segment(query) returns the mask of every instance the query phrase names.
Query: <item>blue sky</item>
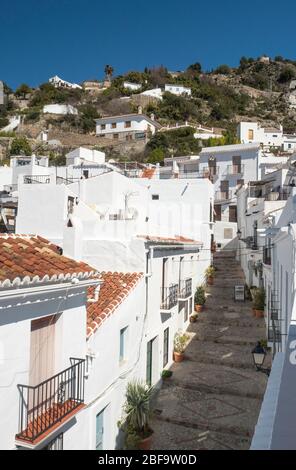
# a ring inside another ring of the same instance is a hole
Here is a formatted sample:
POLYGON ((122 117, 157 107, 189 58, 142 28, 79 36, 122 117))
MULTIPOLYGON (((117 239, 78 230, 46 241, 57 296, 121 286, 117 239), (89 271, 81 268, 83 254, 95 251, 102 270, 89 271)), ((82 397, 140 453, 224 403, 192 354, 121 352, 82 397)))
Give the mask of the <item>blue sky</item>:
POLYGON ((85 79, 102 78, 105 64, 112 64, 116 75, 131 70, 143 70, 145 66, 165 65, 171 70, 182 70, 192 63, 199 61, 206 71, 222 63, 236 66, 243 55, 256 57, 264 53, 271 56, 279 55, 296 60, 295 35, 296 0, 268 1, 262 0, 243 2, 236 0, 182 0, 82 0, 0 0, 0 78, 14 88, 23 82, 36 86, 56 74, 67 80, 79 82, 85 79))

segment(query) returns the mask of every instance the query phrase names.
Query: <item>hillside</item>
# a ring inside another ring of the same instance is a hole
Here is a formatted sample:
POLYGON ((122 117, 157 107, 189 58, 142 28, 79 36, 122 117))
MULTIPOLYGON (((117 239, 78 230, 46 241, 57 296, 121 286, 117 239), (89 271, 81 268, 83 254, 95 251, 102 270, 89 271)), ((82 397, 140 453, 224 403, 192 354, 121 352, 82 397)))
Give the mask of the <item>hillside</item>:
POLYGON ((235 131, 237 123, 242 120, 254 120, 270 126, 282 124, 286 132, 296 131, 296 110, 289 106, 289 86, 292 80, 296 78, 296 62, 278 56, 273 59, 262 58, 256 59, 242 57, 238 67, 232 68, 224 64, 209 72, 203 72, 199 63, 192 64, 183 72, 170 73, 164 66, 138 71, 129 72, 124 75, 113 77, 109 87, 97 93, 81 90, 58 89, 48 83, 42 84, 36 89, 32 89, 27 85, 22 85, 14 93, 10 89, 8 108, 0 110, 0 131, 7 123, 10 116, 17 114, 22 115, 22 124, 17 131, 32 140, 32 144, 42 130, 48 129, 50 138, 58 140, 62 148, 78 145, 96 145, 126 158, 149 158, 151 150, 160 148, 165 155, 174 149, 175 153, 198 151, 191 132, 172 131, 172 138, 157 138, 155 142, 151 141, 145 149, 141 146, 115 146, 103 140, 97 141, 94 135, 95 131, 94 118, 102 116, 123 114, 137 111, 139 104, 143 107, 143 112, 149 114, 153 113, 158 121, 165 126, 187 121, 194 124, 227 129, 227 142, 235 141, 235 131), (192 98, 163 93, 163 101, 152 99, 145 100, 137 93, 123 88, 123 81, 127 81, 142 84, 141 92, 156 87, 163 87, 166 83, 183 85, 192 88, 192 98), (43 106, 51 103, 68 104, 78 109, 78 115, 56 116, 42 113, 43 106))

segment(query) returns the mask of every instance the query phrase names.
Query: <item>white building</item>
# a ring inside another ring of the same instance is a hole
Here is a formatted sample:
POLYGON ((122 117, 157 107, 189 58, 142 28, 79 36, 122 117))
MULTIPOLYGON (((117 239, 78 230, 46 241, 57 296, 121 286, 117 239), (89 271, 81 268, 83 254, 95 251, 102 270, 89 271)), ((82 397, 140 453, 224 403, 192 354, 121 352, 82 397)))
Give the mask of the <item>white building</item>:
POLYGON ((215 147, 211 147, 203 148, 200 154, 199 165, 199 170, 202 175, 210 178, 215 187, 215 240, 222 246, 229 244, 232 240, 236 238, 237 224, 236 190, 243 184, 251 180, 257 180, 259 171, 261 151, 259 144, 237 144, 215 147))
MULTIPOLYGON (((162 369, 171 366, 174 334, 179 330, 185 330, 189 324, 189 317, 193 310, 193 297, 195 286, 204 282, 204 272, 211 262, 210 250, 212 237, 213 215, 213 185, 208 179, 156 181, 143 178, 135 179, 123 177, 117 171, 96 177, 80 180, 71 184, 19 184, 19 204, 17 220, 17 231, 28 232, 38 232, 63 248, 65 255, 88 263, 101 273, 101 279, 106 282, 111 274, 110 286, 102 284, 98 294, 98 308, 93 301, 87 308, 87 338, 85 355, 87 359, 87 374, 84 403, 85 407, 76 418, 76 423, 64 435, 64 448, 93 449, 114 449, 118 444, 118 429, 116 423, 120 418, 126 383, 134 377, 145 380, 148 384, 159 385, 162 369), (118 304, 114 298, 114 286, 119 281, 118 304), (122 302, 122 293, 128 298, 122 302), (115 275, 122 272, 118 281, 115 275)), ((73 265, 75 271, 81 270, 73 265)))
POLYGON ((140 95, 149 96, 153 98, 155 98, 159 100, 163 100, 162 95, 163 94, 161 88, 156 88, 154 89, 147 90, 145 91, 140 93, 140 95))
POLYGON ((269 127, 262 127, 259 123, 255 122, 240 122, 237 129, 237 133, 238 137, 242 143, 260 143, 263 149, 267 150, 271 150, 275 148, 279 149, 285 152, 293 152, 296 148, 296 134, 285 134, 281 125, 277 128, 269 127))
POLYGON ((192 92, 191 93, 191 88, 182 86, 182 85, 177 84, 179 85, 166 84, 165 87, 165 92, 169 92, 175 95, 180 96, 184 95, 185 96, 191 96, 192 92))
POLYGON ((74 106, 67 104, 48 104, 50 105, 45 105, 43 108, 43 112, 44 114, 49 113, 47 114, 67 115, 69 114, 74 115, 78 115, 78 111, 74 106))
POLYGON ((126 81, 123 83, 123 87, 126 89, 128 89, 132 91, 137 91, 141 89, 143 85, 135 83, 126 81))
POLYGON ((79 85, 78 84, 69 82, 62 79, 56 75, 56 76, 53 77, 49 79, 49 82, 57 88, 66 88, 77 89, 81 89, 83 88, 79 85))
POLYGON ((66 154, 66 164, 67 166, 74 165, 79 165, 85 162, 86 163, 91 163, 104 164, 105 162, 105 153, 97 150, 80 147, 66 154))
POLYGON ((161 127, 160 124, 151 117, 141 114, 129 114, 127 115, 113 116, 96 119, 96 135, 99 136, 109 138, 115 140, 123 140, 127 141, 134 140, 146 140, 150 135, 154 135, 157 130, 161 127))

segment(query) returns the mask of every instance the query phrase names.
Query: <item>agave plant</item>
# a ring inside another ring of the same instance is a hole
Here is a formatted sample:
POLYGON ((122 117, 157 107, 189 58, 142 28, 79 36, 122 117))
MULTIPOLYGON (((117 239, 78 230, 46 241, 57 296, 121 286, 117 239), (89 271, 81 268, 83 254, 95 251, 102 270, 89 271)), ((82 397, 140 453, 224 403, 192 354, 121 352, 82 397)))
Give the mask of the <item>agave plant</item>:
POLYGON ((145 384, 138 381, 135 381, 128 383, 126 393, 126 401, 124 406, 124 410, 126 414, 126 422, 128 423, 128 427, 135 430, 137 434, 144 438, 150 434, 149 422, 150 414, 150 403, 152 392, 152 387, 149 387, 145 384))

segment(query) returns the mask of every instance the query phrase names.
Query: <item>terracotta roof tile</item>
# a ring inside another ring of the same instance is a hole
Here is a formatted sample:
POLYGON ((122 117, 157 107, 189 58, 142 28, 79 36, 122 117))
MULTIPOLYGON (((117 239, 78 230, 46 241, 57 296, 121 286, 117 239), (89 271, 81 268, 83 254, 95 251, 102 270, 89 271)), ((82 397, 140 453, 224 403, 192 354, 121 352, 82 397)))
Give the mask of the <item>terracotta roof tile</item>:
MULTIPOLYGON (((100 272, 100 277, 103 282, 100 287, 99 298, 97 302, 87 304, 87 337, 94 333, 103 321, 110 316, 130 293, 144 275, 141 273, 100 272)), ((95 287, 89 287, 88 292, 89 298, 93 298, 95 287)))
POLYGON ((67 274, 73 277, 74 273, 78 278, 86 273, 88 277, 98 277, 98 271, 83 262, 77 262, 60 254, 60 248, 40 236, 4 234, 0 236, 0 286, 6 281, 5 286, 9 286, 18 277, 21 283, 27 275, 32 283, 35 276, 39 276, 40 281, 47 275, 49 280, 54 276, 60 277, 61 281, 67 274))
POLYGON ((202 242, 185 237, 178 235, 180 236, 168 237, 158 236, 142 235, 138 235, 138 238, 141 238, 147 241, 150 241, 156 243, 180 244, 195 244, 202 245, 202 242))

